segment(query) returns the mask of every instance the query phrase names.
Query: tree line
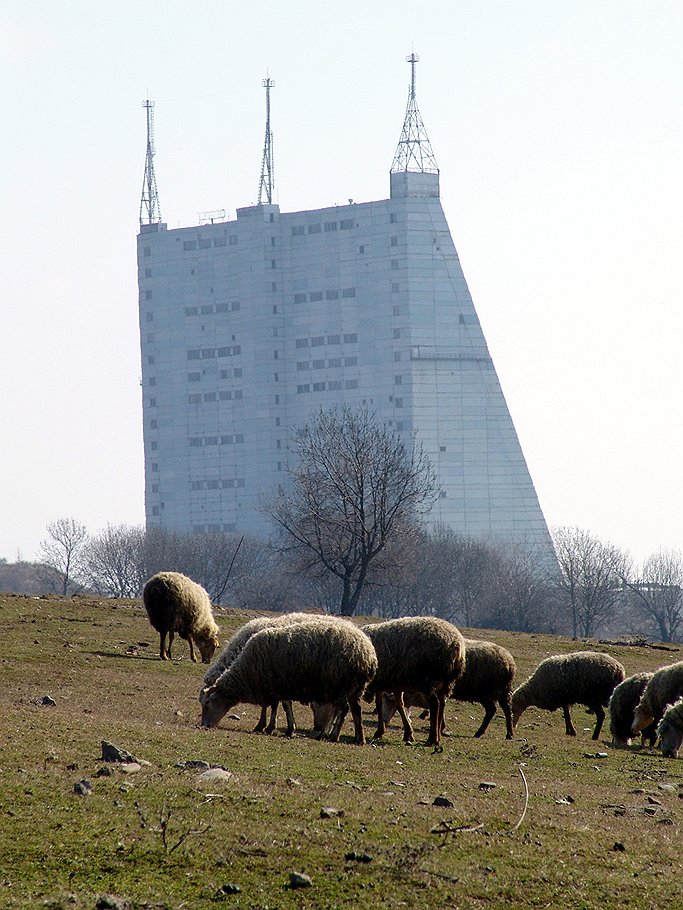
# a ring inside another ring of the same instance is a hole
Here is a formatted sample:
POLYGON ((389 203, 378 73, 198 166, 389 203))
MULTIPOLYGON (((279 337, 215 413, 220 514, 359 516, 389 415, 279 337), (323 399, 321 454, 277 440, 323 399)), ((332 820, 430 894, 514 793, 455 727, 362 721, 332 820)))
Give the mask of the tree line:
POLYGON ((627 553, 580 528, 556 528, 552 534, 557 563, 528 546, 490 543, 460 535, 445 526, 427 530, 425 519, 440 492, 437 475, 417 439, 398 434, 364 408, 341 407, 317 412, 295 435, 287 479, 261 506, 275 530, 269 542, 229 533, 185 534, 158 527, 109 526, 93 537, 75 518, 62 518, 48 524, 41 557, 65 595, 84 589, 115 597, 139 598, 146 580, 162 569, 183 572, 205 587, 214 602, 247 609, 285 611, 312 607, 349 616, 357 612, 377 616, 436 615, 467 627, 570 634, 577 639, 615 632, 674 642, 680 634, 683 621, 683 559, 679 550, 660 550, 636 567, 627 553))

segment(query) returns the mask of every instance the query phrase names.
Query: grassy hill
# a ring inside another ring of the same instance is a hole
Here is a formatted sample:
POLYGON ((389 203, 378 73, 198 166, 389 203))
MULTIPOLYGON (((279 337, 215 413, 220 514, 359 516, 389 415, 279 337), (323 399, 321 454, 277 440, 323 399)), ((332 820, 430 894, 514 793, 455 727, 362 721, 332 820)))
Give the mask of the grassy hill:
MULTIPOLYGON (((174 663, 158 660, 158 641, 139 603, 80 598, 0 597, 0 907, 89 910, 98 906, 176 910, 214 908, 433 908, 654 908, 675 902, 681 889, 681 822, 683 818, 683 763, 649 750, 611 748, 607 729, 598 743, 590 740, 594 719, 578 706, 573 710, 577 739, 565 737, 562 716, 531 709, 524 714, 514 739, 506 742, 503 717, 497 715, 483 739, 472 739, 483 713, 479 706, 450 702, 447 711, 448 736, 439 754, 424 746, 428 725, 413 714, 417 745, 405 746, 395 725, 382 745, 353 746, 349 721, 337 745, 310 738, 310 709, 294 706, 301 734, 293 740, 251 734, 259 709, 239 705, 213 732, 199 729, 198 692, 205 667, 190 663, 186 643, 176 640, 174 663), (101 760, 103 739, 133 754, 142 766, 135 773, 101 760), (196 759, 233 772, 227 781, 202 781, 196 759), (291 872, 305 873, 313 884, 296 890, 289 885, 291 872), (525 816, 525 796, 522 772, 530 790, 525 816)), ((472 637, 488 637, 511 649, 517 660, 519 682, 548 654, 594 647, 609 651, 623 662, 629 674, 682 659, 683 652, 601 645, 551 637, 471 630, 472 637)), ((252 615, 225 611, 218 619, 225 637, 252 615)), ((368 706, 364 719, 370 736, 374 722, 368 706)))

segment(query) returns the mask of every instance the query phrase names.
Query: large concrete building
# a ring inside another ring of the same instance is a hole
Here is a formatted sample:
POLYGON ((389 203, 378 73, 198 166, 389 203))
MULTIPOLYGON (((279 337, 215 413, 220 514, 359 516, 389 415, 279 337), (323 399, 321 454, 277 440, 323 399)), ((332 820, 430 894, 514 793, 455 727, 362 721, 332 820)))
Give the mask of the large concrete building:
POLYGON ((384 200, 284 213, 272 202, 238 209, 236 219, 171 230, 158 217, 140 225, 138 257, 147 523, 183 532, 236 531, 267 535, 272 528, 258 507, 264 495, 286 481, 290 438, 315 410, 344 403, 363 404, 396 431, 417 436, 438 472, 442 492, 428 519, 477 538, 532 545, 547 554, 552 548, 547 527, 481 328, 439 198, 439 175, 431 157, 414 164, 413 150, 429 151, 428 141, 410 145, 422 123, 410 123, 410 96, 404 131, 390 177, 390 196, 384 200))

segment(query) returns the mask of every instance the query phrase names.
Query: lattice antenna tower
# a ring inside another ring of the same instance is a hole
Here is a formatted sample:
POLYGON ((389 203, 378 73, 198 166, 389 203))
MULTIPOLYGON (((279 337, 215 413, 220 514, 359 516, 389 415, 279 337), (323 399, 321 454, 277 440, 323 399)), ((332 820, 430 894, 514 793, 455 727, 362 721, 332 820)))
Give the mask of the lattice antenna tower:
POLYGON ((159 198, 153 161, 155 152, 154 137, 154 101, 146 100, 141 103, 146 110, 147 126, 147 147, 140 208, 140 225, 158 223, 162 221, 159 198))
POLYGON ((261 205, 263 201, 272 204, 275 184, 274 177, 273 140, 273 136, 270 124, 270 91, 275 85, 275 81, 268 77, 261 82, 266 91, 266 122, 265 137, 258 195, 258 204, 261 205))
POLYGON ((409 171, 439 174, 439 169, 416 102, 416 65, 419 60, 419 55, 412 53, 405 59, 411 66, 411 80, 405 117, 402 131, 395 154, 390 173, 405 172, 409 171))

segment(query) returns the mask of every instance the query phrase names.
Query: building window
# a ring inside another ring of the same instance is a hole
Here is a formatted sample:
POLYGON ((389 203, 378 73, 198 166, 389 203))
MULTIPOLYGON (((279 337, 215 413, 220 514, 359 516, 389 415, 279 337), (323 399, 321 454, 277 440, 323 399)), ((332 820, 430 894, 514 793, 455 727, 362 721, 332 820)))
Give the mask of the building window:
POLYGON ((153 291, 149 289, 145 291, 145 299, 148 300, 152 299, 153 295, 153 291))
POLYGON ((240 309, 240 302, 238 301, 232 301, 231 304, 231 310, 234 311, 239 311, 240 309))
POLYGON ((304 234, 304 225, 298 225, 292 227, 292 235, 295 236, 300 236, 304 234))
POLYGON ((349 357, 344 358, 344 367, 351 367, 356 366, 358 362, 358 358, 355 356, 349 357))
POLYGON ((199 382, 201 378, 201 374, 198 372, 191 372, 189 373, 188 374, 188 382, 199 382))
POLYGON ((324 293, 327 300, 335 300, 339 299, 339 290, 328 290, 324 293))
POLYGON ((210 247, 211 245, 211 240, 209 239, 200 239, 199 242, 199 249, 205 249, 210 247))
POLYGON ((391 292, 394 293, 398 293, 399 291, 399 283, 395 282, 392 282, 391 288, 391 292))
POLYGON ((187 251, 196 250, 197 246, 196 241, 184 241, 183 246, 184 251, 187 251))
POLYGON ((309 361, 305 361, 303 362, 297 362, 296 366, 296 370, 299 371, 308 371, 310 368, 310 363, 309 361))
POLYGON ((200 359, 201 353, 199 349, 193 349, 187 351, 187 360, 191 360, 200 359))
POLYGON ((314 359, 312 362, 312 369, 324 369, 325 365, 325 360, 323 359, 314 359))
POLYGON ((208 314, 212 314, 214 310, 214 309, 213 305, 203 305, 201 308, 201 313, 205 315, 208 314))
POLYGON ((396 223, 397 221, 397 217, 396 213, 390 213, 390 223, 396 223))
POLYGON ((396 397, 394 403, 397 409, 398 408, 402 408, 403 406, 403 398, 401 397, 396 397))
POLYGON ((305 303, 307 299, 307 295, 304 293, 298 293, 294 295, 294 303, 305 303))
POLYGON ((325 233, 326 232, 330 232, 337 231, 338 226, 336 221, 332 222, 326 222, 324 226, 325 233))
POLYGON ((340 335, 336 334, 337 335, 327 335, 327 345, 336 345, 341 343, 341 339, 340 335))
POLYGON ((193 393, 188 396, 188 404, 196 404, 201 403, 202 398, 201 394, 193 393))
POLYGON ((241 378, 243 374, 243 372, 242 368, 235 368, 233 371, 233 376, 236 378, 241 378))
POLYGON ((341 380, 337 380, 333 381, 328 381, 328 390, 333 391, 341 390, 342 385, 341 380))
POLYGON ((308 384, 302 384, 297 386, 297 394, 299 394, 304 393, 310 391, 310 385, 308 384))
POLYGON ((356 294, 356 287, 348 288, 342 290, 342 298, 355 298, 356 294))
POLYGON ((236 235, 231 235, 229 238, 229 244, 232 245, 236 245, 238 241, 238 239, 236 235))
POLYGON ((225 237, 220 237, 218 238, 214 238, 213 242, 213 246, 216 247, 222 247, 227 245, 227 238, 225 237))
POLYGON ((394 384, 397 385, 401 385, 402 383, 402 375, 395 375, 394 380, 394 384))
POLYGON ((194 316, 198 315, 198 307, 194 306, 188 306, 190 307, 185 307, 185 315, 188 316, 194 316))
POLYGON ((365 252, 365 245, 360 245, 358 250, 359 254, 364 254, 365 252))
POLYGON ((143 254, 146 258, 147 257, 151 256, 151 247, 147 246, 143 248, 143 254))
POLYGON ((398 351, 396 351, 393 356, 394 362, 398 362, 401 361, 402 357, 402 352, 398 351))
POLYGON ((149 322, 153 322, 154 318, 154 314, 151 312, 147 312, 146 315, 146 321, 149 322))
POLYGON ((357 389, 358 387, 358 381, 357 379, 353 379, 351 380, 346 380, 345 383, 345 388, 348 389, 357 389))
POLYGON ((330 358, 328 361, 328 367, 332 368, 337 367, 341 367, 341 359, 342 358, 339 357, 335 358, 330 358))
POLYGON ((401 337, 401 330, 399 329, 394 329, 393 332, 393 339, 397 339, 401 337))
POLYGON ((398 246, 398 237, 396 236, 392 236, 390 240, 390 244, 393 248, 394 247, 398 246))
POLYGON ((314 224, 308 225, 308 234, 316 234, 321 232, 321 227, 320 223, 316 223, 318 224, 314 224))
POLYGON ((213 402, 217 400, 217 396, 215 392, 209 392, 204 394, 203 399, 206 402, 213 402))
POLYGON ((313 391, 324 391, 326 386, 325 382, 317 382, 313 383, 313 391))
POLYGON ((342 219, 340 222, 340 229, 343 230, 351 229, 354 227, 354 223, 353 219, 342 219))
POLYGON ((220 313, 227 313, 228 311, 228 304, 226 303, 219 303, 221 304, 216 304, 215 309, 216 314, 220 313))
POLYGON ((311 347, 322 346, 325 342, 324 336, 315 336, 311 338, 311 347))
POLYGON ((309 297, 311 302, 315 302, 322 301, 323 297, 322 291, 316 291, 310 293, 309 297))
POLYGON ((343 337, 344 337, 344 343, 346 344, 353 343, 357 343, 357 333, 345 333, 343 337))
POLYGON ((396 259, 392 259, 391 262, 391 269, 394 270, 398 270, 399 266, 399 261, 396 259))
POLYGON ((309 338, 298 338, 295 342, 295 348, 304 348, 308 347, 309 343, 309 338))

